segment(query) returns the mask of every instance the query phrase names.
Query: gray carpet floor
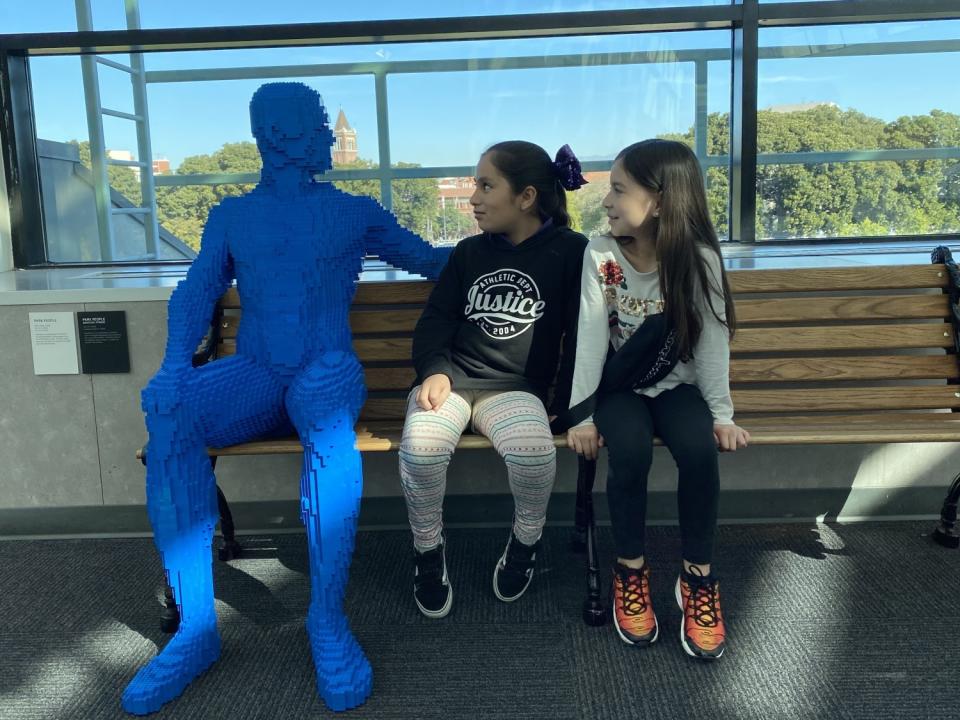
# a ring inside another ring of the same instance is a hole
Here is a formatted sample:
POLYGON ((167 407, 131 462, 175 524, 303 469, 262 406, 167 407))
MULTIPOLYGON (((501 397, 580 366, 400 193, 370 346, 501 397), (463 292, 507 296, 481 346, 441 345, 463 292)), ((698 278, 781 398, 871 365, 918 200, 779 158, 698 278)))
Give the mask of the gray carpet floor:
MULTIPOLYGON (((421 617, 412 602, 409 534, 401 531, 360 532, 346 602, 351 623, 375 670, 374 693, 366 704, 340 718, 585 718, 960 718, 960 658, 957 639, 960 607, 960 553, 935 546, 928 537, 931 521, 825 525, 739 525, 721 527, 716 560, 731 643, 723 660, 707 666, 686 656, 679 644, 679 613, 671 598, 680 547, 676 527, 650 527, 647 542, 662 638, 648 650, 626 646, 609 626, 591 629, 579 619, 585 579, 581 556, 570 553, 566 528, 548 528, 535 582, 519 603, 498 603, 490 588, 493 566, 505 540, 505 529, 451 529, 448 559, 456 600, 450 617, 435 622, 421 617)), ((0 716, 3 720, 124 718, 118 699, 126 683, 166 640, 157 625, 159 561, 150 539, 0 542, 0 716)), ((219 662, 153 718, 333 718, 317 697, 303 623, 309 594, 304 536, 244 537, 245 557, 214 565, 223 653, 219 662)), ((608 528, 598 531, 605 584, 613 549, 608 528)))

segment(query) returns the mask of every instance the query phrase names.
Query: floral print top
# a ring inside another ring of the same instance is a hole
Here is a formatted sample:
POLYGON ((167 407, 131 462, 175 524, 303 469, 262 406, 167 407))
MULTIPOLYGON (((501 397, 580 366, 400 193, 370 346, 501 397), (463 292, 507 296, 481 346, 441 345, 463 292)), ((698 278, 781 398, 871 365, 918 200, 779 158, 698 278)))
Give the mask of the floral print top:
MULTIPOLYGON (((570 407, 574 406, 594 393, 599 383, 609 343, 616 351, 640 327, 646 318, 664 312, 664 303, 660 290, 658 271, 639 272, 628 261, 613 238, 605 235, 591 238, 584 256, 576 359, 570 407)), ((695 299, 704 327, 691 361, 679 363, 669 375, 656 385, 637 391, 644 395, 655 396, 682 383, 698 385, 717 423, 733 423, 733 410, 729 389, 729 333, 702 298, 695 299)), ((722 317, 724 305, 720 282, 720 260, 713 251, 705 247, 702 252, 713 277, 711 301, 722 317)))

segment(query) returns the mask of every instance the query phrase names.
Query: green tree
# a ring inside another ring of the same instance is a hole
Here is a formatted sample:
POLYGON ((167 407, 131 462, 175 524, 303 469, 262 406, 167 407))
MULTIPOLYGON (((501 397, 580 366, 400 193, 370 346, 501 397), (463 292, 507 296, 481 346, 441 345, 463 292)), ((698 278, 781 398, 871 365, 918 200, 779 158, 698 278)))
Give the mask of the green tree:
POLYGON ((608 228, 606 211, 602 205, 602 199, 606 195, 608 188, 605 183, 589 183, 576 191, 567 194, 569 205, 579 216, 579 231, 589 237, 605 233, 608 228))
MULTIPOLYGON (((757 235, 761 238, 794 237, 825 237, 943 232, 960 228, 960 167, 954 159, 894 162, 842 162, 807 164, 764 164, 757 167, 757 235)), ((758 152, 762 154, 960 146, 960 116, 934 109, 927 115, 903 117, 889 124, 854 110, 843 110, 831 105, 821 105, 802 111, 786 113, 763 110, 758 113, 758 152)), ((712 167, 707 170, 707 193, 710 212, 720 235, 726 234, 729 190, 727 168, 712 167)), ((729 143, 729 115, 715 112, 708 117, 708 155, 726 155, 729 143)), ((684 133, 665 136, 693 145, 693 128, 684 133)))
MULTIPOLYGON (((438 209, 439 193, 435 179, 430 178, 397 180, 392 183, 393 213, 401 225, 416 233, 425 239, 430 240, 437 236, 435 225, 438 209)), ((335 181, 334 185, 345 192, 357 195, 365 195, 375 198, 378 202, 382 202, 380 181, 375 179, 335 181)), ((336 169, 342 170, 361 169, 375 169, 379 166, 372 161, 359 158, 351 163, 337 165, 336 169)), ((415 168, 421 165, 411 163, 399 162, 393 167, 400 168, 415 168)))
POLYGON ((583 213, 580 204, 573 199, 580 190, 577 191, 566 191, 567 210, 569 215, 569 224, 572 229, 583 233, 583 213))
MULTIPOLYGON (((199 250, 201 234, 211 208, 227 197, 241 195, 253 188, 253 184, 223 184, 217 185, 166 186, 157 188, 156 194, 159 222, 168 230, 195 250, 199 250)), ((254 143, 249 142, 227 143, 211 155, 196 155, 185 158, 176 169, 176 175, 186 175, 230 173, 259 173, 261 166, 260 156, 254 143)))
POLYGON ((477 231, 476 225, 471 217, 458 210, 452 202, 441 208, 437 208, 437 214, 432 224, 434 237, 447 242, 454 242, 464 238, 477 231))

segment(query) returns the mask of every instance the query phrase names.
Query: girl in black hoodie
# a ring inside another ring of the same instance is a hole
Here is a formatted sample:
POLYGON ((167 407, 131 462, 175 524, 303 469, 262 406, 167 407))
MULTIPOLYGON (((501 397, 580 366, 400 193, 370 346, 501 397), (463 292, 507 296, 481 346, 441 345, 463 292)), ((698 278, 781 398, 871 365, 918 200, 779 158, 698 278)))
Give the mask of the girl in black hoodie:
POLYGON ((471 205, 482 233, 459 242, 443 271, 414 332, 413 357, 418 379, 410 393, 399 456, 401 478, 414 537, 415 555, 414 597, 421 612, 428 617, 445 617, 452 605, 452 589, 446 567, 442 515, 446 470, 459 437, 472 421, 473 430, 487 436, 505 461, 516 507, 512 532, 493 573, 493 593, 505 603, 518 599, 530 583, 556 469, 554 437, 549 422, 568 407, 578 318, 580 273, 587 238, 569 228, 565 192, 583 185, 579 163, 568 146, 561 148, 553 162, 541 147, 521 140, 492 145, 480 158, 471 205), (555 378, 556 383, 548 412, 548 391, 555 378))

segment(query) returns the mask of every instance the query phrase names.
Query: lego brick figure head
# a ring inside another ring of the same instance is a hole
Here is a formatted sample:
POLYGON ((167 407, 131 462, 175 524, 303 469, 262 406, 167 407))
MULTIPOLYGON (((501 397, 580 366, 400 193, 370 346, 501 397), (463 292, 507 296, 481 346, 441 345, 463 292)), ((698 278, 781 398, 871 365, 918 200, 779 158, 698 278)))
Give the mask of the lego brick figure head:
POLYGON ((335 140, 321 96, 316 91, 301 83, 267 83, 257 90, 250 102, 251 128, 265 166, 277 168, 290 165, 320 175, 332 168, 331 148, 335 140))

